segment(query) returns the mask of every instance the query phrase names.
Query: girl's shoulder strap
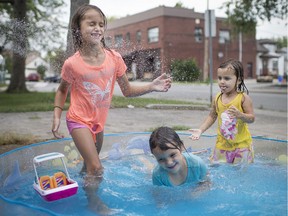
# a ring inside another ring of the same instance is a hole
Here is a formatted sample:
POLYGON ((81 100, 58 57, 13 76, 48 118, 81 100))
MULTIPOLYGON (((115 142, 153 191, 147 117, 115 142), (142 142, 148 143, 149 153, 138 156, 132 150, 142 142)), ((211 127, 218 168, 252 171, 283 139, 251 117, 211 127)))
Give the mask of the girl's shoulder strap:
POLYGON ((243 106, 243 102, 244 103, 246 98, 249 97, 245 92, 239 92, 238 94, 240 95, 241 99, 241 106, 243 106))
POLYGON ((215 97, 215 100, 221 96, 223 94, 220 92, 218 92, 215 97))
POLYGON ((214 101, 216 109, 217 114, 219 110, 218 104, 218 101, 220 98, 222 94, 222 92, 218 92, 220 93, 217 93, 214 101))

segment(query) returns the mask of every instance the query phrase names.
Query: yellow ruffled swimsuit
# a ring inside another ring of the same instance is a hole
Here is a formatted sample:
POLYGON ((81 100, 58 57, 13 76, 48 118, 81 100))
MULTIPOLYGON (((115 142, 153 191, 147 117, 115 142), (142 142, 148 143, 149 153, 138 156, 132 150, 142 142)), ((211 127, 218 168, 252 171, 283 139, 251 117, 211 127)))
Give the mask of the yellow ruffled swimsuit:
POLYGON ((248 128, 248 124, 239 119, 231 119, 227 113, 228 108, 233 105, 241 112, 243 112, 242 103, 243 93, 239 93, 231 102, 227 104, 223 104, 221 100, 221 93, 218 93, 216 97, 216 103, 218 119, 218 124, 216 145, 213 153, 211 157, 211 161, 217 161, 231 163, 237 163, 241 161, 253 162, 254 157, 254 153, 252 143, 252 138, 248 128))

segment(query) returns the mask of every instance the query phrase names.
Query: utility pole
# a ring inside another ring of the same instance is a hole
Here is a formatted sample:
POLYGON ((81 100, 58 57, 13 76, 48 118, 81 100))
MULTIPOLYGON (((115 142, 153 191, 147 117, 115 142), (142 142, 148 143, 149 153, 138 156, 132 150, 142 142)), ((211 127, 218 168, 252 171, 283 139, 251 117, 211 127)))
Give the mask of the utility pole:
POLYGON ((211 12, 213 11, 209 10, 208 9, 209 19, 209 66, 210 74, 209 72, 210 80, 210 102, 212 106, 213 96, 213 51, 212 46, 213 48, 212 37, 212 31, 211 12))
MULTIPOLYGON (((205 35, 206 39, 208 36, 209 40, 209 68, 210 74, 209 72, 210 84, 210 102, 212 105, 213 91, 213 46, 212 37, 215 37, 216 35, 216 20, 214 10, 209 10, 209 9, 205 11, 205 35)), ((209 0, 207 0, 207 8, 209 8, 209 0)), ((207 63, 208 65, 208 62, 207 63)))
POLYGON ((239 61, 242 62, 242 32, 240 29, 239 36, 239 61))

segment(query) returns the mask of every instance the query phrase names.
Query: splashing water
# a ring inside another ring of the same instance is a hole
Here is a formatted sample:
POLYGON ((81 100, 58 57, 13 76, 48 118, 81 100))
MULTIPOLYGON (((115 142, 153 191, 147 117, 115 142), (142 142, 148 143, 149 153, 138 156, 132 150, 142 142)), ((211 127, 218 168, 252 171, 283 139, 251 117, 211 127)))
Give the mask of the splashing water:
MULTIPOLYGON (((9 204, 9 214, 17 212, 50 215, 95 215, 95 211, 99 210, 95 203, 106 205, 106 209, 118 213, 115 215, 178 215, 228 215, 287 215, 287 156, 283 157, 283 150, 287 149, 287 142, 276 142, 254 138, 256 153, 257 147, 269 149, 268 153, 260 152, 256 154, 255 163, 248 166, 233 166, 226 164, 215 166, 209 166, 211 185, 207 188, 198 188, 194 185, 190 187, 177 187, 173 188, 152 186, 151 177, 152 170, 157 161, 147 151, 144 155, 147 143, 144 133, 139 136, 132 134, 106 136, 101 155, 104 168, 105 166, 104 179, 98 190, 88 194, 83 188, 84 181, 83 176, 79 174, 82 167, 82 161, 70 139, 53 141, 33 145, 0 157, 0 203, 3 207, 9 204), (79 190, 77 194, 71 197, 50 203, 46 202, 33 190, 32 186, 35 176, 31 167, 31 159, 36 155, 56 151, 62 152, 66 155, 70 176, 78 182, 79 190), (118 157, 111 157, 109 153, 113 148, 117 148, 118 157), (2 184, 8 178, 11 184, 2 184), (18 160, 19 167, 15 166, 14 160, 18 160), (12 179, 13 175, 17 179, 12 179)), ((201 148, 208 143, 214 143, 214 139, 203 137, 198 147, 194 145, 193 150, 201 148)), ((209 151, 198 155, 208 164, 209 151)), ((184 136, 180 134, 182 140, 188 139, 187 134, 184 136)))

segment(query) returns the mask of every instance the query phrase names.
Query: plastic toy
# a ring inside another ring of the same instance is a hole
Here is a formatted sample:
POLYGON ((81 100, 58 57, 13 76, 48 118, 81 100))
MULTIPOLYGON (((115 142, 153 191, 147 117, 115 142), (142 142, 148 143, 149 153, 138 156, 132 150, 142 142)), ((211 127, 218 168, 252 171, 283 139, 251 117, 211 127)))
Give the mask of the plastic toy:
POLYGON ((63 154, 56 152, 52 152, 54 153, 50 153, 41 155, 34 157, 33 162, 36 178, 34 184, 33 182, 33 187, 40 195, 42 197, 47 201, 53 201, 71 196, 77 193, 78 187, 78 183, 72 179, 70 178, 64 159, 65 156, 63 154), (50 160, 54 160, 55 159, 60 159, 64 168, 65 172, 60 171, 55 173, 51 176, 49 175, 39 176, 37 170, 37 166, 40 167, 42 162, 50 160))

